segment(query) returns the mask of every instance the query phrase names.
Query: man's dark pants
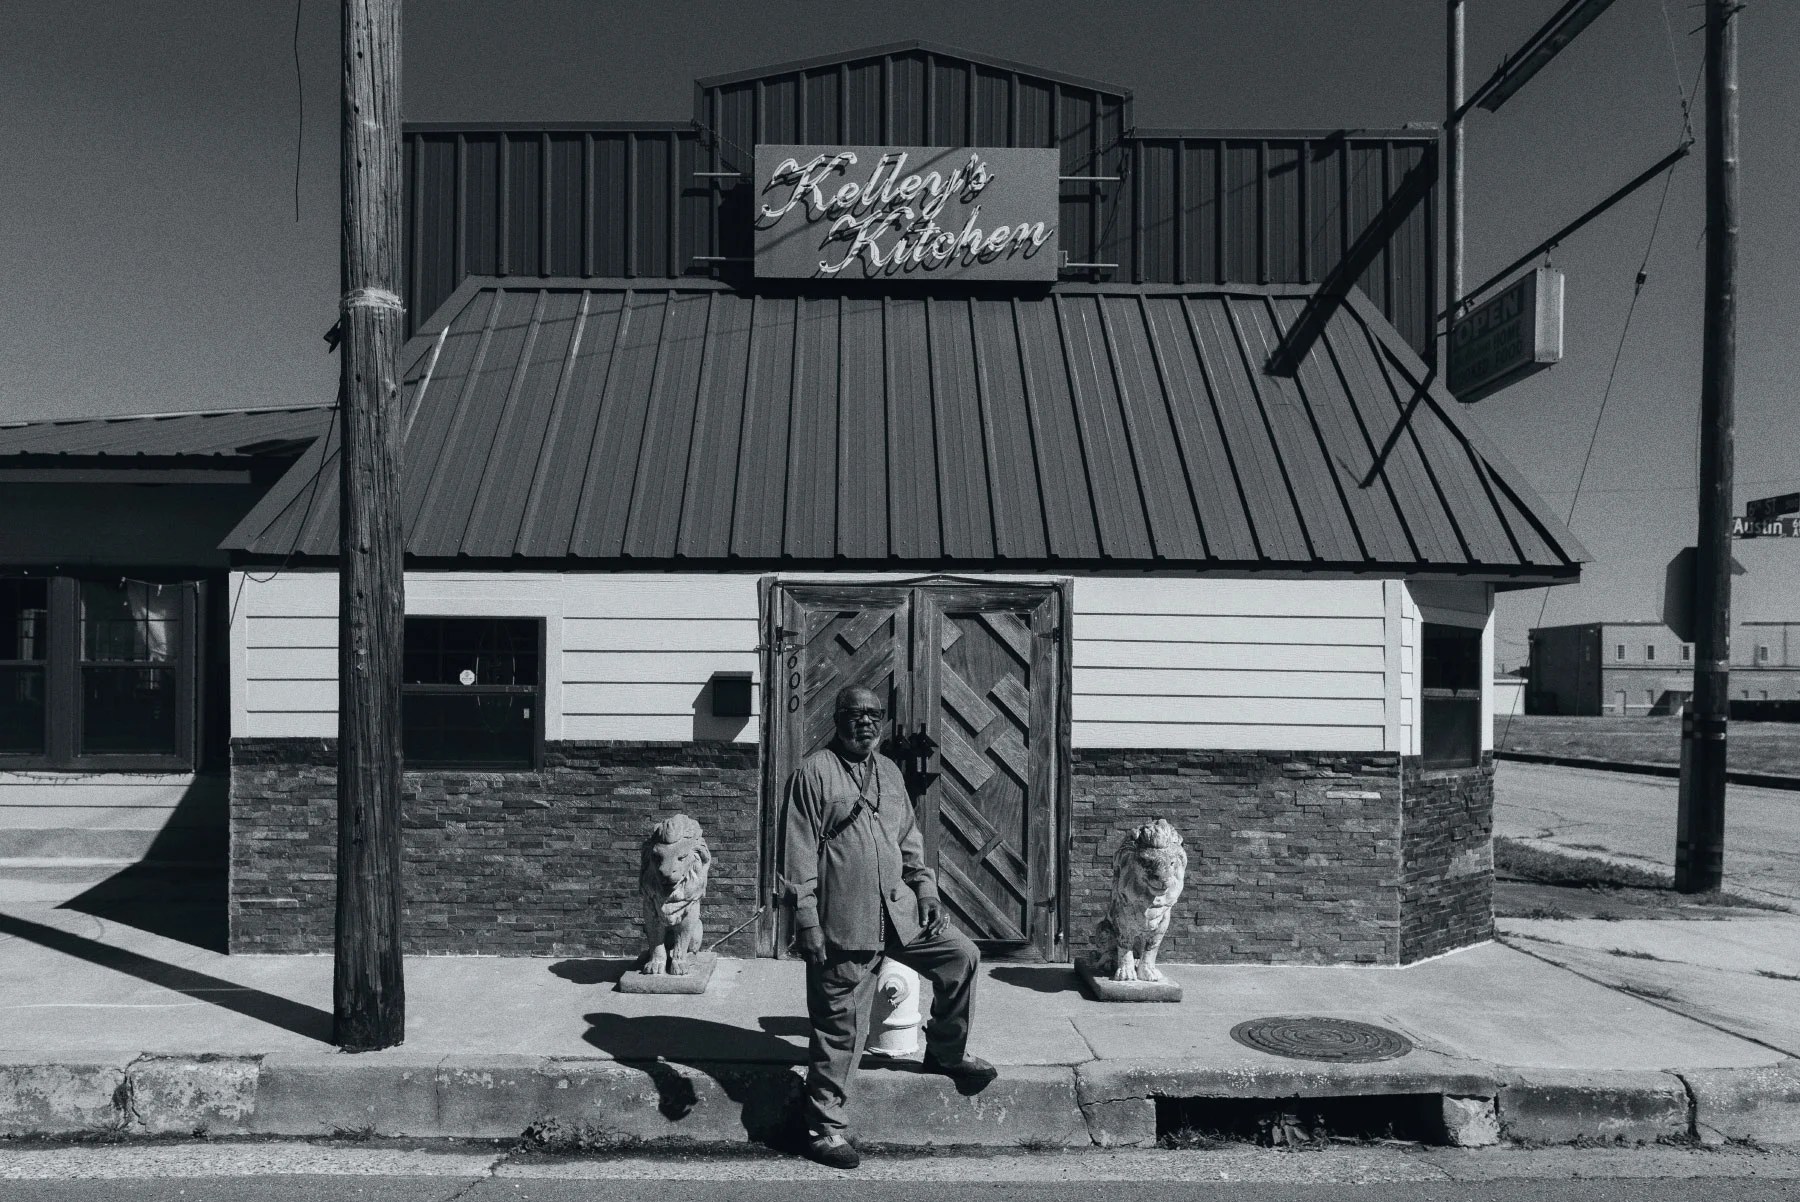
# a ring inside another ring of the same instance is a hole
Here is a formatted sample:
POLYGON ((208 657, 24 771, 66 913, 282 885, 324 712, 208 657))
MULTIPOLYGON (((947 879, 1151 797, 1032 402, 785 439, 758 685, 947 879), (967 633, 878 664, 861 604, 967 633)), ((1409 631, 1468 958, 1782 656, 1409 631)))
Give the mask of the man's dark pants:
MULTIPOLYGON (((843 1135, 847 1126, 846 1111, 852 1075, 862 1054, 868 1032, 870 1005, 882 952, 831 950, 822 964, 807 965, 807 1003, 812 1032, 806 1091, 806 1121, 808 1136, 843 1135)), ((969 1033, 979 952, 966 936, 946 922, 935 936, 922 933, 910 944, 901 945, 890 928, 885 955, 915 970, 934 986, 930 1020, 926 1028, 927 1052, 940 1063, 956 1063, 963 1058, 969 1033)))

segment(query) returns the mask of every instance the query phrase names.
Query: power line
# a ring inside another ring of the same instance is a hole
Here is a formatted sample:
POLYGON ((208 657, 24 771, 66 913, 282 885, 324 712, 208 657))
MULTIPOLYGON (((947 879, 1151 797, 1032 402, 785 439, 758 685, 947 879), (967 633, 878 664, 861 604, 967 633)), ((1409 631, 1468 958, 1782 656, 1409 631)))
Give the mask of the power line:
MULTIPOLYGON (((1571 528, 1581 497, 1581 490, 1597 444, 1597 440, 1614 387, 1622 355, 1641 295, 1648 278, 1648 267, 1670 190, 1674 173, 1672 168, 1665 176, 1663 189, 1635 280, 1632 295, 1612 360, 1607 381, 1571 499, 1565 526, 1571 528)), ((1533 628, 1542 627, 1552 586, 1545 586, 1539 612, 1533 628)), ((1510 709, 1497 744, 1504 747, 1514 713, 1510 709)))
MULTIPOLYGON (((317 446, 320 452, 319 462, 307 486, 308 496, 292 543, 279 565, 264 577, 248 570, 241 574, 238 587, 228 609, 227 628, 233 625, 246 583, 254 579, 259 585, 271 582, 287 571, 309 524, 321 477, 330 458, 328 444, 330 427, 318 437, 317 446)), ((335 403, 330 407, 333 426, 338 421, 339 404, 335 403)))
POLYGON ((304 87, 300 53, 300 30, 303 0, 295 0, 295 7, 292 44, 297 93, 297 125, 294 172, 294 206, 296 223, 300 222, 301 161, 304 133, 304 87))
MULTIPOLYGON (((1666 36, 1667 47, 1670 52, 1674 83, 1682 115, 1684 134, 1690 139, 1694 136, 1691 117, 1691 90, 1683 88, 1677 46, 1667 0, 1658 0, 1666 36)), ((1698 88, 1698 74, 1694 86, 1698 88)))

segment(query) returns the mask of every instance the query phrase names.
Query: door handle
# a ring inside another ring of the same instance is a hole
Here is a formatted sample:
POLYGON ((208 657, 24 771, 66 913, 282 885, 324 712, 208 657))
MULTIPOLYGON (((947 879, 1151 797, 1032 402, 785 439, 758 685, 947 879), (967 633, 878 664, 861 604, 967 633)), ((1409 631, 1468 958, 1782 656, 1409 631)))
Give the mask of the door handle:
POLYGON ((924 792, 941 773, 929 763, 940 745, 927 732, 922 722, 914 733, 893 736, 892 743, 895 757, 899 762, 910 791, 916 796, 924 792))

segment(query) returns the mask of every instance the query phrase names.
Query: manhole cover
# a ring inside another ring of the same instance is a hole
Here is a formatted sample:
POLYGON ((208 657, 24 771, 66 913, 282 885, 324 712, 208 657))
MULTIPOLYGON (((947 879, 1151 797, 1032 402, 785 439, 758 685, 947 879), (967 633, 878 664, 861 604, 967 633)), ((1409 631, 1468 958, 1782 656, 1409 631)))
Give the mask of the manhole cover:
POLYGON ((1328 1061, 1372 1062, 1392 1059, 1407 1055, 1412 1049, 1411 1041, 1397 1032, 1362 1022, 1322 1017, 1297 1016, 1257 1019, 1238 1024, 1229 1033, 1240 1044, 1270 1054, 1284 1057, 1328 1061))

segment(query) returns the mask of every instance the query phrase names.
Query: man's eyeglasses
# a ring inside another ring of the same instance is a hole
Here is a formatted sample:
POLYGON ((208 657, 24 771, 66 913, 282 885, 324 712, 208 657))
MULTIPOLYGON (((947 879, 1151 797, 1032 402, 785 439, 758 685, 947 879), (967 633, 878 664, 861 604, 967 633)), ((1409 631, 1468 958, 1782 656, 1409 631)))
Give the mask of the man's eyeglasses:
POLYGON ((836 711, 841 716, 846 716, 853 720, 864 719, 879 721, 885 719, 885 710, 877 708, 847 708, 836 711))

